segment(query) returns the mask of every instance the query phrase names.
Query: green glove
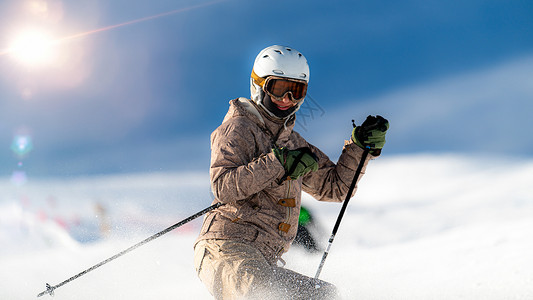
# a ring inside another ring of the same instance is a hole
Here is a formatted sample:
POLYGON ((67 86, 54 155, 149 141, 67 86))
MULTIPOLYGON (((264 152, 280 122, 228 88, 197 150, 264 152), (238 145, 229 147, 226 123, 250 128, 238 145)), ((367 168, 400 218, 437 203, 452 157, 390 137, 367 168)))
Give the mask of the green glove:
POLYGON ((353 142, 363 149, 368 148, 370 149, 370 153, 375 156, 379 156, 384 145, 386 141, 385 138, 386 133, 389 128, 389 122, 384 118, 378 115, 379 116, 368 116, 361 126, 354 126, 352 133, 352 138, 353 142))
POLYGON ((274 148, 273 151, 275 155, 281 163, 285 170, 285 174, 280 182, 282 182, 287 179, 294 180, 298 179, 299 177, 303 176, 312 171, 318 170, 318 159, 314 153, 307 147, 300 148, 293 150, 289 150, 284 147, 279 148, 274 148))

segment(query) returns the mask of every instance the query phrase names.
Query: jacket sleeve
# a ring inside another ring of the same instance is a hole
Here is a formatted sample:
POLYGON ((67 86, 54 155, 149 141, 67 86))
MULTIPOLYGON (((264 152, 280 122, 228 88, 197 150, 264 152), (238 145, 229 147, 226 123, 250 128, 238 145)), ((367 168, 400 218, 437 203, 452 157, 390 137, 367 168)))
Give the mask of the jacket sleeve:
MULTIPOLYGON (((316 172, 312 172, 303 178, 303 190, 311 195, 318 200, 330 202, 344 202, 358 165, 362 158, 363 150, 351 141, 346 141, 341 154, 336 164, 331 161, 325 154, 316 147, 312 145, 309 146, 318 157, 319 161, 319 168, 316 172)), ((376 158, 369 154, 363 167, 359 181, 364 174, 369 160, 376 158)), ((355 193, 357 186, 356 187, 351 196, 355 193)))
POLYGON ((284 173, 284 168, 272 152, 265 154, 257 154, 257 148, 255 138, 251 131, 247 130, 248 126, 255 126, 246 122, 241 118, 237 118, 224 123, 214 131, 211 137, 211 162, 210 173, 212 190, 216 198, 223 203, 227 203, 248 198, 250 196, 259 192, 272 184, 276 179, 281 178, 284 173))

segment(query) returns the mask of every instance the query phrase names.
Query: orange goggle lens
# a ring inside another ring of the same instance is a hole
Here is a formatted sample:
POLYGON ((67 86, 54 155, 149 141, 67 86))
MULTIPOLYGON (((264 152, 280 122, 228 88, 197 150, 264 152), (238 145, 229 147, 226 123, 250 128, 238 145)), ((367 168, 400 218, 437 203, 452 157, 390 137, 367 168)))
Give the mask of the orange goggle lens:
POLYGON ((263 89, 267 93, 271 96, 277 98, 283 98, 287 93, 291 94, 293 102, 298 102, 304 99, 306 95, 307 89, 307 83, 303 81, 291 80, 291 79, 269 76, 265 81, 263 89))

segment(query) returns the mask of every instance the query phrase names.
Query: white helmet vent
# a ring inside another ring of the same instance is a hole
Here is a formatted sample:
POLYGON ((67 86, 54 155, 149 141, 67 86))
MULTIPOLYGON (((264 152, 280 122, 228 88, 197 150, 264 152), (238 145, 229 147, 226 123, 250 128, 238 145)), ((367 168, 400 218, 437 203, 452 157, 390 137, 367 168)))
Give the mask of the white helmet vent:
POLYGON ((302 80, 309 81, 309 68, 306 60, 303 54, 296 50, 289 47, 275 45, 266 48, 262 50, 255 60, 253 70, 258 77, 265 78, 271 75, 273 75, 302 80))
MULTIPOLYGON (((257 56, 255 60, 250 81, 251 98, 259 105, 264 107, 262 102, 264 97, 264 93, 262 87, 265 79, 269 76, 278 76, 293 79, 302 80, 308 83, 310 75, 307 61, 304 55, 297 50, 287 46, 273 45, 262 50, 257 56)), ((292 113, 293 115, 298 110, 303 101, 301 101, 292 113)))

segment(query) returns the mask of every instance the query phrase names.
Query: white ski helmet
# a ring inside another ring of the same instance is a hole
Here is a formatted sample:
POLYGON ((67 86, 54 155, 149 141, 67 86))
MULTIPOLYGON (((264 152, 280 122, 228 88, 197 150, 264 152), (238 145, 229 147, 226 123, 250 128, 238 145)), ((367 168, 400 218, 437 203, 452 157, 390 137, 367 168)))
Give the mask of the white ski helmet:
MULTIPOLYGON (((252 100, 265 109, 270 114, 275 117, 277 117, 263 105, 264 92, 262 88, 262 81, 257 79, 275 76, 301 80, 303 80, 308 83, 309 81, 309 67, 306 58, 298 51, 287 46, 273 45, 262 50, 257 56, 254 63, 251 78, 251 82, 250 87, 252 100)), ((303 102, 303 100, 296 105, 294 111, 289 115, 293 115, 299 108, 303 102)))

